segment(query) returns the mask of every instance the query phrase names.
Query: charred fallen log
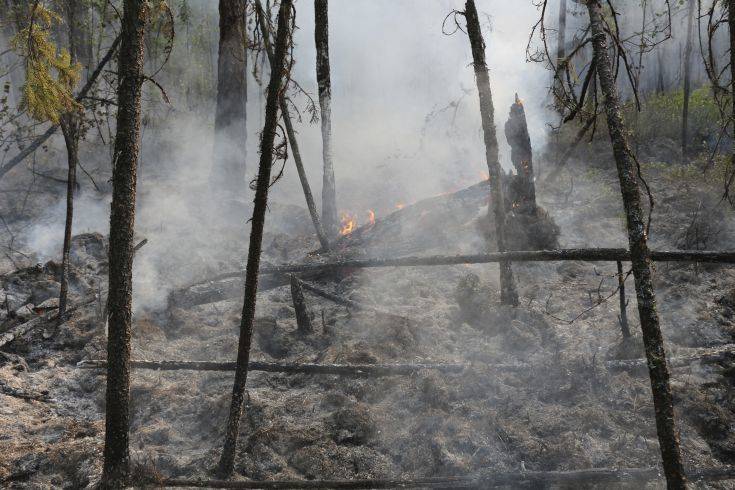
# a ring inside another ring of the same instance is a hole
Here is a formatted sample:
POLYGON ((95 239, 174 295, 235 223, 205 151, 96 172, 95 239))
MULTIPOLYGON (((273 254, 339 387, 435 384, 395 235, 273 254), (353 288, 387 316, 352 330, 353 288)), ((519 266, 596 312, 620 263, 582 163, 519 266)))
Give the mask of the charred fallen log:
MULTIPOLYGON (((571 260, 592 262, 601 261, 630 261, 630 254, 628 250, 617 248, 598 248, 594 249, 572 249, 529 251, 513 251, 482 254, 439 256, 359 259, 338 261, 329 263, 291 264, 263 268, 260 273, 269 274, 302 273, 344 268, 350 269, 359 268, 423 266, 433 266, 492 263, 507 260, 518 262, 565 261, 571 260)), ((735 263, 735 251, 651 251, 652 261, 685 262, 735 263)))
MULTIPOLYGON (((458 373, 463 371, 466 366, 462 364, 451 364, 445 363, 435 364, 330 364, 294 363, 277 363, 257 361, 250 361, 248 371, 277 372, 291 374, 311 374, 378 377, 387 376, 400 376, 411 375, 424 370, 435 370, 446 373, 458 373)), ((136 360, 131 363, 131 368, 167 371, 187 370, 198 371, 235 371, 236 362, 186 361, 160 361, 136 360)), ((104 368, 108 362, 104 360, 87 360, 77 363, 78 368, 104 368)))
MULTIPOLYGON (((660 468, 597 468, 572 471, 536 471, 500 472, 478 476, 455 476, 422 478, 409 480, 405 479, 330 480, 256 481, 204 480, 172 479, 152 481, 150 484, 171 487, 181 487, 251 489, 377 489, 400 488, 488 488, 502 486, 514 486, 532 484, 554 484, 571 485, 575 487, 605 483, 636 483, 641 484, 648 481, 660 480, 662 477, 660 468)), ((725 466, 718 468, 691 468, 686 472, 691 481, 718 481, 735 479, 735 466, 725 466)))
MULTIPOLYGON (((530 372, 534 367, 529 363, 519 363, 477 364, 477 365, 449 363, 413 364, 325 364, 303 363, 277 363, 257 361, 250 361, 249 371, 279 372, 293 374, 297 373, 354 376, 380 376, 411 375, 423 370, 434 370, 446 373, 459 373, 474 367, 498 371, 521 372, 530 372)), ((236 362, 198 361, 158 360, 135 360, 131 362, 131 368, 167 371, 189 370, 194 371, 216 371, 223 372, 234 371, 236 362)), ((695 354, 670 358, 669 363, 672 368, 687 366, 695 362, 706 364, 715 364, 735 358, 735 343, 716 348, 700 351, 695 354)), ((636 370, 647 367, 646 359, 631 359, 627 360, 610 360, 603 363, 604 367, 613 370, 636 370)), ((106 360, 85 360, 77 363, 77 368, 94 369, 106 367, 106 360)))

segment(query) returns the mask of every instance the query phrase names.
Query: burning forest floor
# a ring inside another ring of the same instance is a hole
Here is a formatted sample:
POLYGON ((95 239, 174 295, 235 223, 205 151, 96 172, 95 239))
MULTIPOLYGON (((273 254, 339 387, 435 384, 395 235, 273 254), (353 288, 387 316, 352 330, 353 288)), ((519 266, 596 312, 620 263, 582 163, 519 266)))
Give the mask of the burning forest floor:
MULTIPOLYGON (((377 313, 353 311, 307 293, 307 301, 314 314, 315 333, 298 333, 288 285, 259 292, 251 359, 276 362, 348 363, 461 363, 469 366, 459 374, 424 370, 410 376, 367 377, 251 372, 236 464, 237 479, 336 479, 484 474, 488 472, 655 466, 659 458, 649 381, 645 372, 608 370, 606 360, 643 357, 640 335, 624 343, 620 332, 615 263, 560 262, 514 264, 522 304, 517 310, 499 305, 496 265, 449 266, 366 269, 312 280, 333 293, 409 318, 406 323, 377 313)), ((0 483, 8 488, 89 488, 99 480, 104 427, 104 371, 75 367, 80 360, 105 358, 105 339, 99 298, 90 303, 106 280, 106 245, 102 236, 90 234, 75 239, 73 303, 83 305, 58 327, 48 321, 4 346, 0 355, 0 431, 4 449, 0 455, 0 483)), ((210 478, 221 448, 232 386, 232 373, 133 371, 131 445, 137 472, 150 476, 210 478)), ((735 342, 735 270, 726 266, 657 264, 657 294, 668 351, 673 357, 735 342)), ((234 361, 242 297, 228 299, 193 306, 180 303, 137 313, 133 333, 133 359, 234 361)), ((685 463, 690 467, 731 465, 735 459, 735 373, 731 363, 694 364, 674 369, 673 384, 685 463)), ((540 188, 540 202, 561 228, 561 247, 622 247, 626 244, 619 194, 612 174, 579 171, 573 188, 540 188)), ((651 227, 653 249, 728 248, 735 235, 733 212, 719 206, 715 220, 703 188, 671 187, 667 173, 653 168, 649 179, 657 200, 651 227)), ((447 210, 453 221, 434 213, 452 199, 439 197, 428 207, 408 207, 374 227, 420 215, 425 235, 412 235, 413 223, 404 223, 405 246, 391 246, 389 232, 380 238, 380 249, 363 248, 363 254, 444 254, 482 251, 483 200, 447 210)), ((1 335, 53 307, 58 267, 51 263, 10 272, 1 278, 4 297, 1 335)), ((312 237, 272 230, 265 239, 265 260, 271 263, 297 261, 317 246, 312 237)), ((627 279, 631 331, 639 330, 632 280, 627 279)), ((348 248, 363 239, 356 235, 341 242, 348 248)), ((233 260, 211 272, 227 272, 238 261, 233 260)), ((731 483, 711 483, 708 488, 733 488, 731 483)), ((274 208, 270 214, 291 212, 291 208, 274 208)))

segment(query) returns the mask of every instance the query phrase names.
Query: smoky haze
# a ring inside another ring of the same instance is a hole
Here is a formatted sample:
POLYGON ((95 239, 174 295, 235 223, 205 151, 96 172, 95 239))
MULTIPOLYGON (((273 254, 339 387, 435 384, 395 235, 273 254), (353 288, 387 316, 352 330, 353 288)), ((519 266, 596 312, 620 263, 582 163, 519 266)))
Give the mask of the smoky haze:
MULTIPOLYGON (((330 46, 334 155, 338 208, 365 224, 371 209, 379 218, 395 210, 397 206, 478 183, 487 174, 477 96, 467 34, 456 28, 452 11, 464 9, 462 1, 382 0, 330 1, 330 46)), ((172 105, 160 105, 157 89, 146 85, 148 110, 157 114, 158 121, 143 128, 136 232, 150 241, 135 258, 135 309, 162 308, 171 289, 214 271, 241 265, 247 253, 247 223, 252 192, 243 184, 242 203, 223 203, 221 194, 207 185, 212 159, 214 97, 206 111, 189 110, 186 91, 200 74, 194 68, 166 66, 160 76, 172 105)), ((542 65, 525 61, 528 34, 539 13, 530 2, 477 1, 486 42, 502 165, 510 169, 507 145, 502 129, 515 93, 525 100, 532 143, 536 149, 544 145, 548 74, 542 65)), ((293 79, 316 100, 316 88, 313 3, 297 2, 293 79)), ((295 124, 304 161, 318 208, 321 194, 321 135, 318 123, 311 123, 306 96, 294 95, 294 101, 302 116, 295 124)), ((28 233, 29 243, 41 262, 59 256, 63 234, 64 205, 52 206, 28 233)), ((247 180, 255 179, 265 100, 262 89, 249 72, 247 180)), ((109 201, 86 187, 79 198, 73 233, 89 231, 109 232, 109 201)), ((271 189, 270 203, 306 206, 292 158, 288 158, 282 179, 271 189)), ((217 26, 217 2, 190 1, 196 23, 217 26)), ((203 69, 216 62, 216 29, 208 38, 208 51, 193 54, 192 65, 203 69)), ((174 52, 190 49, 179 27, 174 52)), ((275 221, 274 213, 268 213, 267 228, 292 226, 275 221)), ((99 165, 109 169, 108 153, 88 156, 105 161, 99 165)), ((238 142, 231 142, 230 148, 237 152, 238 142)), ((460 26, 464 29, 464 18, 457 17, 460 26)), ((311 226, 304 214, 303 227, 311 226)), ((63 152, 59 152, 59 164, 63 164, 63 152)), ((206 75, 216 79, 216 70, 206 75)))

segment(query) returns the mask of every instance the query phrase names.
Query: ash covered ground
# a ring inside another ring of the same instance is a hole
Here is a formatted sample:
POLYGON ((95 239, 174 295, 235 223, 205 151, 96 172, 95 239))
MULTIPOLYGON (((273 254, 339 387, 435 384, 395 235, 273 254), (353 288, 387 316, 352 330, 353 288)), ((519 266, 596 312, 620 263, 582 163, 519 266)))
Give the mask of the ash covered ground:
MULTIPOLYGON (((620 332, 615 263, 562 262, 514 264, 522 305, 516 309, 499 306, 497 265, 366 269, 318 280, 322 288, 409 318, 407 325, 373 313, 352 311, 306 293, 317 331, 309 336, 298 333, 288 285, 259 293, 251 359, 281 362, 348 363, 463 363, 469 366, 463 373, 443 374, 428 370, 409 376, 366 378, 251 372, 236 462, 237 479, 334 479, 468 475, 505 471, 655 466, 660 458, 647 373, 607 370, 605 360, 643 357, 631 276, 627 281, 632 341, 624 342, 620 332), (528 368, 508 371, 492 365, 522 363, 528 368)), ((77 235, 73 247, 72 304, 84 304, 58 327, 48 321, 5 346, 0 355, 0 435, 0 481, 5 488, 88 488, 100 480, 104 425, 104 371, 76 368, 77 361, 105 358, 105 329, 101 320, 106 282, 106 240, 101 234, 77 235)), ((150 476, 210 478, 221 448, 232 386, 232 373, 162 372, 133 371, 131 445, 136 472, 150 476)), ((659 306, 668 351, 673 357, 735 342, 735 272, 728 266, 658 263, 655 276, 659 306)), ((235 360, 242 297, 235 298, 194 306, 173 302, 137 309, 133 334, 133 359, 235 360)), ((685 464, 689 466, 722 466, 735 460, 735 408, 733 363, 695 364, 674 370, 673 385, 685 464)), ((452 205, 449 221, 440 211, 451 205, 451 195, 408 207, 374 225, 379 245, 361 250, 368 256, 378 253, 448 254, 485 251, 484 200, 452 205), (385 225, 394 232, 378 234, 385 225)), ((574 187, 563 177, 554 185, 539 188, 540 202, 560 226, 560 247, 625 247, 626 240, 618 187, 613 173, 573 167, 574 187)), ((672 186, 668 169, 647 165, 644 170, 656 198, 651 237, 653 249, 726 248, 733 242, 733 212, 702 197, 713 194, 701 186, 672 186)), ((0 278, 2 334, 53 307, 58 291, 58 264, 52 261, 35 267, 31 255, 19 269, 7 260, 0 278)), ((300 261, 317 247, 302 209, 272 203, 265 245, 266 262, 300 261)), ((186 274, 172 265, 161 279, 179 287, 182 279, 238 269, 245 255, 242 241, 221 244, 221 260, 213 263, 193 258, 186 274)), ((153 240, 135 256, 141 262, 159 246, 153 240)), ((732 483, 719 482, 708 488, 733 488, 732 483)), ((210 246, 200 239, 192 248, 210 246)))

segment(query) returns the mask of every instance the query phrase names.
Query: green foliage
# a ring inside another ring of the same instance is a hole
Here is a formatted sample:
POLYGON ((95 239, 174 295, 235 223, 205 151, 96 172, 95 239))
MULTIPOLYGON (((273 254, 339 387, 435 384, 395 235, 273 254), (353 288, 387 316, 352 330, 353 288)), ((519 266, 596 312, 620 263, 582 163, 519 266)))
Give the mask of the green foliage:
MULTIPOLYGON (((623 115, 633 138, 639 142, 645 142, 664 137, 679 141, 681 137, 684 98, 682 90, 660 94, 651 94, 643 101, 642 109, 639 113, 632 102, 626 104, 623 109, 623 115)), ((689 140, 695 147, 701 144, 703 140, 718 135, 722 126, 722 122, 717 104, 712 94, 710 87, 702 87, 691 92, 689 104, 689 140)))
POLYGON ((31 12, 28 25, 15 35, 11 41, 11 45, 16 52, 25 59, 26 79, 22 88, 21 109, 27 109, 31 116, 37 120, 58 123, 62 114, 75 110, 78 106, 71 92, 80 77, 80 65, 72 62, 69 52, 65 50, 59 50, 51 40, 51 28, 62 21, 60 17, 39 2, 31 12))

